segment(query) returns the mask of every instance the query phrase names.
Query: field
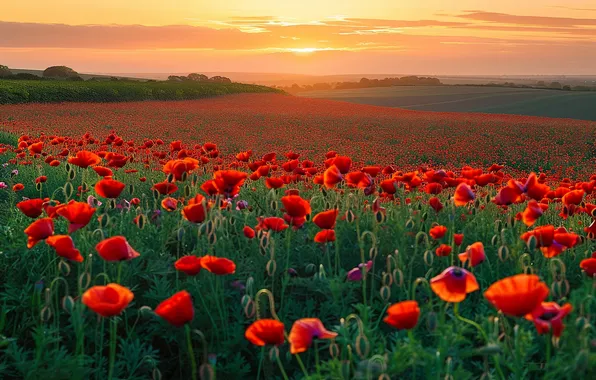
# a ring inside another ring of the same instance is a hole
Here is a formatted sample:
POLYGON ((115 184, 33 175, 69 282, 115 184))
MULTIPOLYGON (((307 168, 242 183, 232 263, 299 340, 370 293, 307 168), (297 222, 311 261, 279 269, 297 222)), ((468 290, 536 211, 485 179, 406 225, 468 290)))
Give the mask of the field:
POLYGON ((154 100, 182 100, 199 99, 213 96, 243 93, 277 92, 269 87, 237 83, 204 83, 182 82, 164 82, 112 81, 102 82, 51 80, 0 80, 0 104, 39 103, 74 102, 120 102, 154 100))
POLYGON ((461 86, 416 86, 408 87, 373 88, 301 92, 298 96, 344 101, 356 103, 390 107, 396 107, 413 110, 444 112, 475 112, 495 114, 508 114, 563 118, 570 118, 596 121, 596 92, 561 91, 557 90, 489 87, 461 86))
POLYGON ((192 101, 2 105, 0 109, 0 376, 9 379, 474 379, 571 379, 596 377, 596 220, 596 122, 504 115, 423 112, 273 94, 239 94, 192 101))

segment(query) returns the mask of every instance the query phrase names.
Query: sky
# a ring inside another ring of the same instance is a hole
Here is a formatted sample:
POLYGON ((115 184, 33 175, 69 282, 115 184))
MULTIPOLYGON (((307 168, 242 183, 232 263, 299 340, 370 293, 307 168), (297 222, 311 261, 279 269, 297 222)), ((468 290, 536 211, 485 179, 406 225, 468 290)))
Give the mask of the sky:
POLYGON ((0 13, 0 64, 15 68, 41 69, 54 65, 67 65, 80 72, 111 73, 263 72, 321 75, 342 74, 495 75, 551 75, 555 74, 582 75, 596 74, 596 0, 460 0, 456 1, 436 0, 308 0, 292 1, 270 0, 224 0, 220 1, 188 0, 24 0, 3 4, 0 13))

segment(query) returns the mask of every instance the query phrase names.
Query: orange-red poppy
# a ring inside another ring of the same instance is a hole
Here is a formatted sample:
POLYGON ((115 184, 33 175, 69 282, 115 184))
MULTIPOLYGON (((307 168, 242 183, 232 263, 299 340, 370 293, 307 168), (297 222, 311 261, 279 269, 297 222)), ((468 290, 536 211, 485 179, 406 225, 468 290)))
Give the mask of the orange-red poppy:
POLYGON ((298 195, 287 195, 281 198, 281 200, 285 211, 284 218, 289 224, 294 226, 298 228, 304 224, 306 220, 306 216, 311 213, 311 207, 309 201, 302 198, 298 195))
POLYGON ((524 186, 525 193, 531 198, 538 201, 545 197, 550 190, 550 189, 547 185, 540 183, 535 173, 531 173, 528 178, 524 186))
POLYGON ((463 242, 464 236, 464 234, 456 234, 458 233, 454 234, 454 243, 456 246, 460 246, 463 242))
POLYGON ((553 225, 547 225, 545 226, 538 227, 533 230, 522 234, 521 239, 528 242, 531 237, 535 237, 536 241, 536 247, 547 247, 553 244, 554 238, 554 234, 555 230, 553 225))
POLYGON ((441 239, 445 235, 447 231, 447 227, 440 225, 438 225, 433 227, 429 230, 429 234, 433 239, 437 240, 441 239))
POLYGON ((337 239, 336 238, 335 230, 331 229, 320 230, 315 236, 313 240, 317 243, 326 244, 324 243, 333 242, 337 239))
POLYGON ((37 199, 30 199, 19 202, 16 206, 23 214, 31 218, 37 218, 42 214, 43 210, 43 206, 47 199, 35 198, 37 199))
POLYGON ((43 147, 43 142, 39 142, 29 145, 28 149, 31 155, 40 154, 42 153, 43 147))
POLYGON ((481 242, 476 242, 466 248, 466 252, 459 254, 458 256, 461 262, 464 263, 470 259, 470 266, 474 267, 480 264, 486 260, 486 256, 483 243, 481 242))
POLYGON ((18 184, 13 185, 12 189, 14 193, 15 192, 18 192, 24 190, 25 186, 21 183, 16 183, 18 184))
POLYGON ((56 210, 56 214, 60 215, 69 221, 69 225, 68 232, 71 233, 77 230, 86 226, 90 221, 96 209, 92 207, 86 202, 78 202, 71 200, 68 204, 64 205, 56 210))
POLYGON ((109 168, 102 166, 94 166, 93 169, 99 176, 104 177, 109 177, 113 176, 113 171, 109 168))
POLYGON ((236 264, 232 260, 225 258, 206 255, 201 258, 201 266, 208 271, 217 275, 224 275, 231 274, 235 273, 236 268, 236 264))
POLYGON ((563 196, 561 200, 563 204, 567 206, 572 205, 578 205, 582 202, 584 195, 584 190, 573 190, 568 192, 564 195, 563 196))
POLYGON ((68 160, 69 163, 73 165, 78 166, 82 168, 87 168, 90 166, 98 165, 101 161, 101 157, 94 153, 89 151, 84 150, 76 153, 76 157, 70 157, 68 160))
POLYGON ((543 213, 548 208, 548 204, 539 203, 535 200, 531 200, 528 204, 526 208, 521 214, 521 219, 524 224, 529 227, 535 224, 537 220, 543 213))
POLYGON ((214 173, 213 184, 217 190, 219 194, 223 195, 230 198, 238 194, 248 175, 246 173, 234 170, 220 170, 214 173))
POLYGON ((448 302, 457 303, 463 301, 466 297, 466 295, 479 289, 479 286, 474 275, 462 268, 453 266, 446 269, 439 275, 431 279, 430 284, 431 288, 436 295, 444 301, 448 302))
POLYGON ((596 274, 596 255, 592 254, 593 257, 585 259, 580 262, 580 268, 584 270, 584 271, 588 276, 589 277, 594 277, 596 274))
POLYGON ((104 178, 97 182, 95 186, 95 190, 98 195, 105 198, 117 198, 125 188, 125 184, 119 181, 111 179, 104 178))
POLYGON ((417 325, 420 313, 420 309, 416 300, 412 300, 395 303, 387 309, 387 316, 382 320, 387 324, 397 329, 413 329, 417 325))
POLYGON ((564 329, 563 320, 573 309, 571 304, 567 303, 561 306, 554 302, 542 302, 539 306, 530 313, 525 316, 526 319, 533 322, 538 333, 541 335, 552 331, 552 335, 557 338, 560 337, 564 329))
POLYGON ((258 225, 254 228, 257 230, 280 232, 288 228, 289 227, 285 222, 283 218, 275 217, 265 217, 267 218, 257 217, 258 225))
POLYGON ((88 289, 82 296, 82 303, 84 304, 96 313, 104 317, 109 317, 121 314, 123 310, 127 307, 134 298, 134 294, 127 288, 115 283, 111 283, 104 286, 94 286, 88 289))
POLYGON ((115 261, 130 260, 140 256, 138 252, 133 249, 127 241, 125 237, 121 236, 115 236, 103 240, 96 245, 96 250, 103 259, 107 261, 115 261))
POLYGON ((323 182, 326 188, 333 188, 336 184, 340 183, 343 179, 342 175, 339 169, 334 165, 333 165, 328 168, 327 168, 323 174, 323 182))
POLYGON ((549 293, 549 288, 543 281, 542 283, 537 275, 519 274, 499 280, 491 285, 484 293, 485 298, 495 307, 507 315, 520 317, 532 312, 545 300, 549 293))
POLYGON ((269 177, 265 179, 266 188, 271 189, 277 189, 282 188, 285 184, 282 178, 274 177, 269 177))
POLYGON ((195 223, 201 223, 205 220, 210 207, 205 197, 200 194, 198 194, 188 202, 187 206, 183 207, 181 212, 184 218, 189 221, 195 223))
POLYGON ((52 218, 43 218, 35 221, 30 224, 24 231, 28 236, 28 240, 27 247, 31 248, 36 245, 39 241, 44 240, 49 236, 53 235, 54 231, 54 224, 52 218))
POLYGON ((246 329, 245 334, 246 339, 256 346, 275 345, 281 345, 284 341, 284 334, 285 328, 283 323, 274 319, 261 319, 254 322, 246 329))
POLYGON ((475 194, 468 184, 461 182, 457 187, 454 194, 454 202, 456 206, 463 206, 467 204, 475 199, 475 194))
POLYGON ((338 209, 333 209, 331 210, 323 211, 314 216, 313 221, 319 228, 324 229, 334 229, 338 213, 338 209))
POLYGON ((352 161, 350 157, 344 156, 336 156, 333 161, 333 165, 337 167, 341 174, 345 174, 349 172, 351 167, 352 161))
POLYGON ((57 255, 76 262, 82 262, 83 258, 79 250, 75 248, 74 243, 72 239, 69 235, 51 235, 46 240, 46 244, 50 245, 55 250, 57 255))
POLYGON ((171 212, 176 210, 178 205, 178 200, 175 199, 170 197, 166 197, 168 198, 164 198, 161 202, 161 206, 167 211, 171 212))
POLYGON ((194 309, 191 296, 187 291, 183 290, 178 292, 169 298, 160 303, 155 310, 155 314, 165 320, 173 326, 180 327, 189 322, 194 318, 194 309))
POLYGON ((304 352, 309 348, 314 338, 321 339, 332 339, 336 337, 337 333, 327 330, 319 318, 305 318, 295 321, 289 334, 288 340, 290 343, 290 352, 293 354, 304 352))
POLYGON ((445 257, 450 255, 452 251, 452 247, 446 244, 441 244, 440 246, 436 248, 435 253, 437 256, 441 257, 445 257))
POLYGON ((248 226, 245 226, 243 229, 243 233, 245 237, 249 239, 253 239, 255 236, 256 235, 255 230, 248 226))
POLYGON ((188 255, 182 257, 175 262, 175 269, 180 271, 188 275, 193 276, 198 274, 202 268, 201 263, 201 258, 193 255, 188 255))

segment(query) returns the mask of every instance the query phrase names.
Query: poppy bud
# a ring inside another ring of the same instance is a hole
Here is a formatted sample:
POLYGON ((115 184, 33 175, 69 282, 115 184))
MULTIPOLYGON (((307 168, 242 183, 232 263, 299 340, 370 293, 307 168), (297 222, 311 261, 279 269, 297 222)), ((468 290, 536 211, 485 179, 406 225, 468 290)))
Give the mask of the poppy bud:
POLYGON ((65 277, 66 277, 69 275, 70 271, 70 267, 69 265, 66 261, 62 260, 61 260, 58 265, 59 270, 61 274, 65 277))
POLYGON ((70 296, 64 296, 62 300, 62 308, 69 314, 71 314, 72 311, 75 303, 74 302, 73 298, 70 296))
POLYGON ((129 186, 128 190, 130 195, 132 196, 134 194, 135 188, 134 184, 131 183, 129 186))
POLYGON ((526 243, 527 247, 530 252, 532 252, 536 249, 537 243, 537 238, 533 235, 529 237, 526 243))
POLYGON ((359 334, 356 339, 355 342, 354 347, 355 345, 356 352, 361 359, 367 358, 370 351, 370 343, 368 339, 365 335, 359 334))
POLYGON ((272 260, 269 260, 266 266, 267 275, 272 276, 275 274, 277 266, 275 260, 271 259, 272 260))
POLYGON ((391 296, 391 292, 390 287, 385 285, 386 286, 382 286, 380 290, 380 295, 382 299, 386 302, 388 302, 391 296))
POLYGON ((509 250, 507 246, 503 245, 504 246, 499 247, 498 251, 498 255, 499 259, 503 262, 507 261, 509 257, 509 250))

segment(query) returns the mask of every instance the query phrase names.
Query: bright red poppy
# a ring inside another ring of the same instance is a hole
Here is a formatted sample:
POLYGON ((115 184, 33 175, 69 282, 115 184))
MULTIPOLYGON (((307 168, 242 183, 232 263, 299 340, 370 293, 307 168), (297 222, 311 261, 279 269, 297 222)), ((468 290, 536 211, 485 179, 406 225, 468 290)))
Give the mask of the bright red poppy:
POLYGON ((334 229, 335 227, 337 216, 339 211, 336 208, 331 210, 323 211, 314 216, 313 221, 319 228, 324 229, 334 229))
POLYGON ((281 345, 284 341, 284 334, 285 328, 283 323, 274 319, 261 319, 254 322, 246 329, 245 334, 246 339, 256 346, 275 345, 281 345))
POLYGON ((188 275, 193 276, 198 274, 202 268, 201 263, 201 258, 193 255, 188 255, 182 257, 175 262, 175 269, 180 271, 188 275))
POLYGON ((470 259, 470 266, 474 267, 480 264, 486 260, 486 256, 484 246, 482 242, 477 242, 467 247, 466 252, 459 254, 458 256, 461 262, 464 263, 470 259))
POLYGON ((445 244, 441 244, 440 246, 436 248, 435 253, 437 256, 441 257, 445 257, 450 255, 452 251, 452 247, 449 245, 445 244))
POLYGON ((594 277, 596 274, 596 255, 593 254, 593 257, 585 259, 580 262, 580 268, 586 273, 588 277, 594 277))
POLYGON ((541 335, 552 331, 552 335, 557 338, 560 337, 564 329, 563 320, 573 309, 571 304, 567 303, 561 306, 554 302, 543 302, 530 313, 525 316, 526 319, 533 322, 538 333, 541 335))
POLYGON ((521 317, 532 312, 545 300, 549 293, 549 288, 543 281, 542 283, 537 275, 520 274, 502 279, 492 284, 484 293, 485 298, 495 307, 507 315, 521 317))
POLYGON ((456 246, 460 246, 463 242, 464 236, 464 234, 454 234, 454 243, 456 246))
POLYGON ((73 165, 78 166, 82 168, 88 168, 89 166, 93 166, 98 165, 101 161, 101 157, 94 153, 89 151, 84 150, 76 153, 76 157, 70 157, 68 160, 69 163, 73 165))
POLYGON ((82 303, 84 304, 96 313, 104 317, 109 317, 121 314, 123 310, 127 307, 134 298, 134 294, 127 288, 115 283, 111 283, 104 286, 94 286, 88 289, 82 296, 82 303))
POLYGON ((69 235, 51 235, 46 240, 46 244, 50 245, 55 250, 57 255, 76 262, 82 262, 83 258, 79 250, 75 248, 74 243, 72 239, 69 235))
POLYGON ((95 190, 98 195, 105 198, 117 198, 119 196, 126 186, 125 184, 119 181, 111 179, 104 178, 97 182, 95 186, 95 190))
POLYGON ((178 186, 176 184, 165 181, 164 182, 160 182, 153 185, 154 186, 150 189, 157 191, 159 194, 164 195, 169 195, 174 193, 178 190, 178 186))
POLYGON ((34 199, 30 199, 19 202, 16 206, 23 214, 31 218, 36 218, 42 215, 44 202, 48 201, 40 198, 39 198, 34 199))
POLYGON ((50 236, 54 234, 54 224, 52 218, 43 218, 35 221, 30 224, 24 231, 28 236, 28 240, 27 247, 30 248, 34 247, 39 241, 44 240, 50 236))
POLYGON ((162 199, 161 204, 162 208, 169 212, 175 211, 177 208, 178 204, 178 200, 175 199, 170 197, 169 197, 162 199))
POLYGON ((96 209, 92 207, 86 202, 77 202, 72 199, 69 203, 60 208, 56 210, 56 214, 60 215, 69 221, 69 225, 68 232, 72 233, 76 231, 81 228, 85 227, 90 221, 96 209))
POLYGON ((248 226, 245 226, 243 229, 243 233, 245 237, 249 239, 253 239, 255 236, 256 235, 255 230, 248 226))
POLYGON ((337 333, 327 330, 318 318, 305 318, 295 321, 289 334, 290 350, 291 354, 297 354, 306 351, 312 343, 313 339, 332 339, 336 337, 337 333))
POLYGON ((275 217, 268 217, 264 218, 260 217, 256 219, 258 219, 258 225, 254 228, 257 230, 280 232, 288 228, 289 227, 285 222, 283 218, 275 217))
POLYGON ((454 202, 456 206, 463 206, 467 204, 475 199, 475 194, 468 184, 461 182, 457 187, 455 191, 454 198, 454 202))
POLYGON ((335 230, 331 229, 326 229, 318 232, 315 236, 314 241, 317 243, 325 244, 326 243, 333 242, 337 239, 336 238, 335 230))
POLYGON ((200 263, 203 268, 214 274, 219 275, 224 275, 231 274, 235 273, 236 265, 233 261, 226 258, 219 257, 207 255, 202 257, 200 263))
POLYGON ((187 206, 183 207, 181 212, 184 218, 189 221, 193 223, 202 223, 206 219, 208 211, 210 207, 205 197, 200 194, 198 194, 188 202, 187 206))
POLYGON ((446 269, 439 275, 431 279, 430 284, 431 288, 436 295, 444 301, 448 302, 457 303, 463 301, 466 297, 466 295, 479 289, 479 286, 474 275, 463 268, 453 266, 446 269))
POLYGON ((191 322, 194 317, 194 309, 191 296, 187 291, 182 290, 162 302, 156 307, 155 312, 158 316, 165 320, 173 326, 180 327, 187 323, 191 322))
POLYGON ((442 238, 443 238, 447 231, 447 227, 440 225, 438 225, 433 227, 429 230, 429 234, 434 240, 438 240, 442 238))
POLYGON ((127 241, 125 237, 121 236, 115 236, 103 240, 96 245, 96 250, 103 259, 107 261, 115 261, 130 260, 140 256, 138 252, 133 249, 127 241))
POLYGON ((417 325, 420 314, 420 309, 417 302, 413 300, 411 301, 404 301, 393 304, 387 310, 387 316, 382 320, 387 324, 397 329, 413 329, 417 325))

